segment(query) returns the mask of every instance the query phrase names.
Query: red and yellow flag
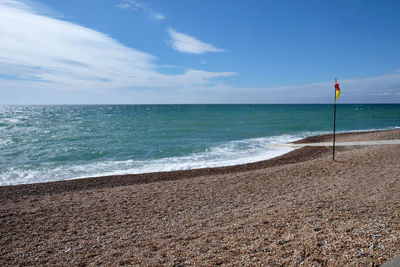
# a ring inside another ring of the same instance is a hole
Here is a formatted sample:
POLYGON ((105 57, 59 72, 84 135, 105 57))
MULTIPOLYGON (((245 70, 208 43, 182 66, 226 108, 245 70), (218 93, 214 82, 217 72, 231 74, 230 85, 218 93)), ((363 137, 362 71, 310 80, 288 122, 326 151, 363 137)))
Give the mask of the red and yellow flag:
POLYGON ((335 90, 336 92, 335 103, 340 95, 340 89, 339 84, 335 78, 335 90))

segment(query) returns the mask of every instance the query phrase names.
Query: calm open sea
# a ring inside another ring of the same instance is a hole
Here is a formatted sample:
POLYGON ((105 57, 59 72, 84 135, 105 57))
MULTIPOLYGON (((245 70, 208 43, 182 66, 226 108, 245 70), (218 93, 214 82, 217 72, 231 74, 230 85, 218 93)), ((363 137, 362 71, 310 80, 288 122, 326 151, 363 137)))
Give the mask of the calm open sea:
MULTIPOLYGON (((315 134, 329 133, 332 129, 333 105, 320 105, 94 105, 15 106, 0 106, 0 185, 32 183, 93 176, 177 170, 230 165, 259 161, 277 156, 290 151, 290 149, 271 147, 270 143, 284 143, 315 134)), ((337 131, 384 129, 400 128, 400 104, 369 104, 345 105, 337 105, 337 131)))

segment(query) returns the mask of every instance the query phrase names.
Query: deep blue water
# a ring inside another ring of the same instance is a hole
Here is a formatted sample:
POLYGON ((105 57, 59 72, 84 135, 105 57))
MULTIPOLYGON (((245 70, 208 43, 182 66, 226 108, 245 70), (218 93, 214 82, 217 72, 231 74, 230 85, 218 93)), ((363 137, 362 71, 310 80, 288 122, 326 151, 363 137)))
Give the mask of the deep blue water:
MULTIPOLYGON (((41 182, 102 175, 151 172, 231 165, 263 160, 288 152, 289 149, 272 147, 268 144, 289 142, 303 137, 332 131, 333 105, 325 105, 97 105, 83 105, 71 106, 65 105, 43 106, 0 106, 0 185, 41 182)), ((337 131, 384 129, 400 128, 400 104, 364 104, 344 105, 337 105, 337 131)))

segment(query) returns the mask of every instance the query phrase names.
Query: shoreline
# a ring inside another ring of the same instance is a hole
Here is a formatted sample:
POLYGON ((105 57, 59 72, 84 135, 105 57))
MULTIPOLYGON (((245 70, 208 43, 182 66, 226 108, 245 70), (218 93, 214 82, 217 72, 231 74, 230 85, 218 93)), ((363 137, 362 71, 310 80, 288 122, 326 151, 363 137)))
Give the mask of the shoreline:
MULTIPOLYGON (((126 173, 120 174, 116 173, 82 176, 77 176, 70 178, 66 178, 58 180, 50 180, 38 182, 25 183, 9 184, 0 184, 0 191, 2 187, 25 186, 35 184, 43 184, 59 182, 72 181, 84 179, 90 179, 110 177, 110 178, 123 177, 143 176, 144 175, 150 176, 155 175, 155 176, 166 173, 173 173, 178 172, 177 176, 181 176, 180 172, 188 172, 202 170, 220 169, 229 168, 234 168, 235 170, 246 169, 254 169, 254 166, 244 166, 247 165, 256 165, 265 166, 262 164, 258 164, 264 162, 278 158, 290 153, 294 150, 299 149, 298 147, 292 147, 290 152, 283 152, 283 154, 262 160, 252 161, 230 165, 218 165, 214 167, 205 167, 189 169, 182 169, 163 171, 156 171, 132 173, 126 173), (240 168, 243 166, 245 168, 240 168)), ((287 144, 293 143, 294 144, 298 144, 310 142, 321 142, 326 141, 332 139, 332 134, 326 133, 317 132, 317 134, 306 137, 301 138, 294 141, 288 142, 287 144)), ((336 135, 337 137, 349 135, 369 133, 386 132, 395 131, 399 130, 398 127, 391 127, 387 129, 360 130, 341 132, 337 132, 336 135)), ((203 174, 215 174, 220 172, 218 171, 207 171, 203 172, 201 171, 189 176, 195 176, 203 174)), ((277 144, 273 143, 269 145, 280 147, 279 143, 277 144)), ((271 165, 267 163, 267 166, 275 166, 276 163, 271 165)), ((128 183, 123 182, 124 185, 128 183)), ((309 158, 305 159, 308 160, 309 158)))
MULTIPOLYGON (((400 145, 388 145, 360 148, 338 152, 336 161, 331 160, 331 149, 323 147, 305 147, 266 161, 233 166, 161 173, 101 177, 33 184, 0 187, 0 266, 57 264, 65 266, 128 265, 267 265, 301 266, 378 265, 386 262, 400 254, 400 158, 400 145)), ((339 134, 336 140, 347 141, 400 139, 400 130, 339 134)), ((332 135, 321 135, 295 141, 304 143, 326 141, 332 135)))
POLYGON ((316 158, 329 152, 331 149, 323 148, 316 148, 304 147, 306 148, 297 149, 277 157, 262 161, 237 165, 208 168, 162 172, 157 172, 137 174, 129 174, 91 177, 57 181, 53 181, 40 183, 0 186, 0 197, 12 198, 13 196, 30 195, 55 194, 66 191, 85 190, 141 184, 145 184, 159 182, 193 178, 203 176, 226 174, 237 172, 242 172, 272 167, 305 161, 316 158))
MULTIPOLYGON (((18 191, 18 195, 25 194, 34 194, 57 193, 64 191, 68 191, 81 190, 130 185, 184 179, 207 175, 214 175, 253 170, 306 161, 317 158, 323 155, 329 154, 332 148, 322 147, 302 147, 279 156, 265 160, 254 162, 235 165, 195 169, 144 173, 100 176, 75 178, 66 180, 52 181, 28 184, 6 185, 0 186, 0 197, 3 195, 9 197, 13 192, 18 191)), ((337 142, 346 138, 356 135, 361 136, 367 136, 378 133, 387 133, 400 131, 396 129, 388 130, 358 131, 343 132, 336 134, 337 142)), ((319 135, 311 136, 294 141, 293 144, 325 142, 332 140, 332 134, 319 135)))

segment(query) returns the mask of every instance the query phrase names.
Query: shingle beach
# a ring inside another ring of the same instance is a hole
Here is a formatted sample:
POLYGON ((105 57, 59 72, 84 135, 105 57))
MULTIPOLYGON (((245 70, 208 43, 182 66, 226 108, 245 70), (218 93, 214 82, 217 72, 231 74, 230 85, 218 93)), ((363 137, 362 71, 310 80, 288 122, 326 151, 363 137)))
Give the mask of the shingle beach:
MULTIPOLYGON (((331 148, 323 147, 305 147, 267 161, 235 166, 185 171, 94 178, 26 185, 0 187, 0 266, 60 265, 65 266, 155 266, 159 265, 178 266, 200 266, 223 265, 230 266, 253 265, 280 266, 379 266, 400 254, 400 145, 383 145, 358 148, 350 150, 337 150, 336 161, 332 161, 331 148)), ((400 130, 338 134, 336 141, 354 141, 400 139, 400 130)), ((331 140, 331 135, 305 138, 297 142, 318 142, 331 140)))

